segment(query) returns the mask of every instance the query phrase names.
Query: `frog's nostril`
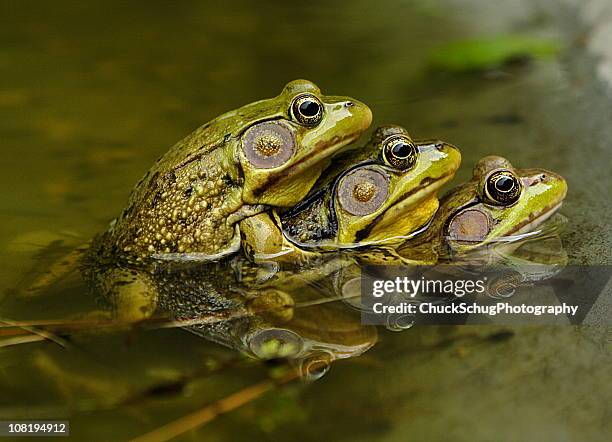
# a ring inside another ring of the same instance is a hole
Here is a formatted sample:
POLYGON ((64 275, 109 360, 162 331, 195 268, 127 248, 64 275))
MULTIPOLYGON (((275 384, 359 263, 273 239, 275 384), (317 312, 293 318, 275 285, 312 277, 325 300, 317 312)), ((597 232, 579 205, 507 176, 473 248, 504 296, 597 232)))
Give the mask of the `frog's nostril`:
POLYGON ((354 106, 354 103, 352 101, 349 101, 345 102, 345 107, 349 108, 350 107, 354 106))

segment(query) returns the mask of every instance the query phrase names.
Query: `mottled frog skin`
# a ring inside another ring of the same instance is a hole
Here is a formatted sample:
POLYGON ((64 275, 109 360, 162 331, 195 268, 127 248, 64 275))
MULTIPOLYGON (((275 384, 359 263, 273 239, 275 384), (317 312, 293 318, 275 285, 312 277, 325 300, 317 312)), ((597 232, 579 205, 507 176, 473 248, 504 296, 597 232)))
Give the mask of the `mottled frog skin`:
POLYGON ((213 258, 234 252, 239 244, 236 225, 240 220, 261 212, 268 207, 289 207, 300 201, 308 192, 333 154, 360 136, 371 122, 371 112, 366 105, 350 98, 323 96, 317 86, 305 80, 297 80, 288 84, 277 97, 256 102, 226 113, 197 129, 163 155, 136 186, 126 208, 105 236, 104 242, 111 245, 114 254, 127 257, 131 263, 151 257, 165 259, 179 254, 213 258))

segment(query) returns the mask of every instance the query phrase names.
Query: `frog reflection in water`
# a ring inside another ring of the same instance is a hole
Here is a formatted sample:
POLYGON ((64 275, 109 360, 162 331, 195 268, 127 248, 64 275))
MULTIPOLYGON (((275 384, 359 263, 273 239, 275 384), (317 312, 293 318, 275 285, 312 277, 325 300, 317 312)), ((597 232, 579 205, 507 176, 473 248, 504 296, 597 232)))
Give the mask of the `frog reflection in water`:
POLYGON ((183 268, 177 273, 170 272, 165 274, 166 279, 171 274, 174 284, 160 286, 160 307, 180 320, 195 320, 188 330, 207 339, 237 350, 259 359, 285 358, 298 367, 301 374, 311 379, 323 375, 334 360, 359 356, 377 343, 377 332, 375 327, 362 325, 358 316, 341 303, 310 303, 324 298, 325 294, 315 291, 288 292, 266 288, 260 291, 243 290, 250 285, 245 281, 244 267, 236 256, 231 264, 215 263, 209 265, 208 287, 203 285, 201 269, 188 270, 183 268), (239 273, 232 272, 236 265, 240 267, 239 273))
POLYGON ((397 126, 383 126, 376 130, 368 144, 356 153, 352 151, 340 156, 315 185, 313 192, 293 208, 280 214, 275 211, 248 218, 241 223, 245 250, 255 258, 268 259, 274 255, 278 261, 291 262, 301 262, 318 257, 322 252, 354 249, 377 245, 393 248, 427 225, 438 208, 437 190, 453 177, 460 164, 461 156, 455 146, 439 141, 413 142, 404 128, 397 126))
POLYGON ((101 240, 113 254, 129 262, 138 262, 151 257, 171 259, 175 253, 187 258, 190 254, 199 259, 215 259, 238 250, 240 242, 237 226, 240 220, 261 212, 268 207, 289 207, 299 202, 308 192, 333 154, 360 136, 371 122, 371 112, 366 105, 350 98, 322 95, 317 86, 305 80, 297 80, 288 84, 277 97, 256 102, 226 113, 197 129, 163 155, 136 186, 124 211, 101 240))
MULTIPOLYGON (((376 327, 362 325, 359 316, 341 303, 311 303, 326 295, 315 291, 289 292, 266 286, 253 290, 258 267, 238 255, 227 259, 205 263, 183 262, 165 263, 152 271, 133 270, 134 280, 132 284, 118 285, 111 279, 109 290, 100 294, 99 301, 106 309, 91 314, 94 318, 109 317, 128 323, 136 322, 156 314, 181 322, 183 328, 206 339, 262 360, 284 358, 296 367, 301 375, 309 379, 315 379, 323 375, 334 360, 359 356, 377 342, 376 327)), ((85 272, 95 272, 88 276, 97 278, 106 271, 96 261, 93 266, 84 267, 85 272)))

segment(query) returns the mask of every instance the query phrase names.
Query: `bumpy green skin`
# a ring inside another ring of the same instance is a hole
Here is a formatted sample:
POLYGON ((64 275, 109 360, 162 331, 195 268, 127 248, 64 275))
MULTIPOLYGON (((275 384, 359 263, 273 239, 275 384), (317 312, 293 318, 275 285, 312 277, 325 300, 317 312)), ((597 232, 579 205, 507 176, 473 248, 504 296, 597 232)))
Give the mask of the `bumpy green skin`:
POLYGON ((312 192, 304 201, 280 216, 275 213, 270 216, 263 214, 247 219, 241 227, 245 241, 245 248, 253 254, 270 255, 278 252, 283 247, 290 247, 294 252, 284 258, 298 260, 297 256, 323 249, 333 249, 361 246, 376 243, 392 244, 394 238, 404 237, 427 224, 438 208, 437 191, 442 185, 453 177, 460 164, 461 156, 457 148, 444 142, 417 142, 418 156, 414 167, 406 170, 396 170, 384 162, 381 153, 385 142, 391 137, 401 135, 410 139, 406 130, 398 126, 384 126, 377 129, 368 143, 360 149, 349 151, 337 158, 316 183, 312 192), (344 209, 339 196, 344 177, 359 170, 376 171, 388 179, 388 193, 380 207, 368 214, 354 214, 344 209))
POLYGON ((355 139, 368 127, 371 121, 371 112, 366 105, 350 98, 324 96, 314 84, 304 80, 290 82, 277 97, 256 102, 226 113, 197 129, 163 155, 136 186, 126 208, 106 235, 105 241, 111 244, 115 253, 129 257, 131 261, 140 261, 147 257, 179 253, 195 253, 214 256, 228 250, 236 240, 236 225, 241 219, 261 212, 270 206, 286 207, 295 204, 304 197, 327 164, 330 156, 355 139), (271 168, 255 168, 247 158, 243 149, 243 136, 246 130, 255 124, 272 120, 282 123, 293 135, 296 147, 292 157, 282 166, 271 168), (304 93, 313 94, 324 104, 323 120, 315 127, 307 127, 298 123, 290 111, 291 104, 295 97, 304 93))
POLYGON ((497 156, 488 156, 483 158, 475 165, 472 179, 448 192, 440 201, 440 207, 430 227, 426 233, 403 245, 398 252, 403 256, 414 257, 426 250, 442 255, 464 253, 495 241, 500 238, 527 232, 532 230, 548 218, 559 208, 567 193, 567 184, 563 177, 543 169, 515 169, 507 159, 497 156), (499 170, 509 171, 519 178, 523 188, 517 201, 509 205, 493 204, 485 195, 484 188, 487 177, 499 170))

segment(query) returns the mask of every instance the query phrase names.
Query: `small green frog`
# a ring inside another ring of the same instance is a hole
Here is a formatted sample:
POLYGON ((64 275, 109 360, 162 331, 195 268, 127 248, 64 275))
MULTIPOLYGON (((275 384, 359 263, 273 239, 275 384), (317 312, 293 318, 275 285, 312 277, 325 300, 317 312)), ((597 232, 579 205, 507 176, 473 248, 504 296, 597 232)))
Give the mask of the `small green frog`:
POLYGON ((459 150, 450 144, 438 141, 414 142, 403 127, 395 126, 384 126, 377 129, 367 145, 358 152, 350 151, 338 158, 315 185, 315 189, 305 200, 281 214, 276 211, 249 218, 240 223, 246 249, 251 256, 269 256, 282 254, 284 261, 298 260, 305 255, 317 255, 322 251, 326 251, 375 245, 396 246, 420 229, 425 228, 438 208, 437 190, 453 177, 460 164, 461 158, 459 150))
POLYGON ((440 207, 427 232, 402 245, 399 251, 400 255, 428 263, 435 263, 440 258, 448 258, 469 252, 501 239, 511 240, 513 236, 525 234, 532 231, 558 210, 567 194, 567 184, 564 178, 552 172, 542 169, 515 169, 507 159, 499 156, 486 156, 476 163, 471 180, 451 190, 440 200, 440 207))
POLYGON ((139 262, 146 258, 171 259, 177 256, 213 260, 237 251, 241 242, 237 224, 243 219, 255 215, 270 207, 291 207, 306 195, 329 162, 330 157, 359 136, 371 123, 371 111, 365 104, 347 97, 324 96, 316 85, 303 79, 289 82, 278 97, 258 101, 228 112, 203 125, 174 146, 160 158, 135 187, 125 209, 106 234, 104 241, 111 245, 112 254, 127 257, 128 262, 139 262))

